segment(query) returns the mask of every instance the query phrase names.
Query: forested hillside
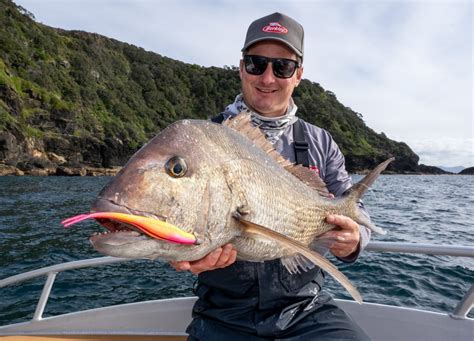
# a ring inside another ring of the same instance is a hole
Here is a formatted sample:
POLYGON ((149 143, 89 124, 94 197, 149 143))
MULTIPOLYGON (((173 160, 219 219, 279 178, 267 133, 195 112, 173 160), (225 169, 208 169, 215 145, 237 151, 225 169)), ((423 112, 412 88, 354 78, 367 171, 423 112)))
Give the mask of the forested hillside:
MULTIPOLYGON (((86 167, 108 168, 122 165, 140 146, 170 123, 183 118, 208 118, 216 114, 232 101, 240 89, 237 67, 204 67, 183 63, 129 44, 95 34, 57 29, 37 23, 31 13, 8 0, 0 0, 0 164, 34 174, 76 174, 86 167)), ((332 134, 344 153, 349 171, 360 171, 370 168, 389 156, 395 156, 396 160, 391 169, 398 172, 417 172, 419 159, 406 144, 393 141, 366 126, 361 115, 340 103, 332 92, 324 90, 319 84, 305 79, 295 92, 294 99, 299 108, 299 116, 326 129, 332 134)))

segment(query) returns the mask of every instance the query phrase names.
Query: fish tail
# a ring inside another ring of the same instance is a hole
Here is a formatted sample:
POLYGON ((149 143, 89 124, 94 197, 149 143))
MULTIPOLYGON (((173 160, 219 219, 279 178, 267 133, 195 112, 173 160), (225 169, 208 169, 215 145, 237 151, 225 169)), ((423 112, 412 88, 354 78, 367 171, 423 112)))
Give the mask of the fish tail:
POLYGON ((356 201, 360 200, 365 193, 372 185, 381 173, 385 170, 389 163, 393 161, 396 158, 392 157, 381 163, 377 166, 361 180, 350 189, 349 196, 352 199, 356 201))
MULTIPOLYGON (((396 158, 392 157, 381 163, 377 166, 368 174, 360 181, 352 187, 349 191, 347 199, 350 202, 354 203, 358 203, 365 193, 372 185, 379 176, 386 168, 390 162, 391 162, 396 158)), ((358 208, 356 214, 355 221, 369 228, 373 231, 380 234, 386 234, 386 232, 380 228, 376 226, 371 222, 369 217, 366 215, 358 208)))

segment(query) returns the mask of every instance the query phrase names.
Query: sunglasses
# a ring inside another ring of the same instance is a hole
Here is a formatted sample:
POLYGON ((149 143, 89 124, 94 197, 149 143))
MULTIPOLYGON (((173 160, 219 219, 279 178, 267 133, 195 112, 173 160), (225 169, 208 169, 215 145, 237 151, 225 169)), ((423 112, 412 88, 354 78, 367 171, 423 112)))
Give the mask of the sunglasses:
POLYGON ((289 78, 293 76, 296 70, 300 65, 297 61, 289 59, 281 58, 270 58, 262 56, 254 55, 245 55, 243 58, 246 72, 252 75, 262 75, 265 71, 267 67, 269 62, 271 62, 274 76, 278 78, 289 78))

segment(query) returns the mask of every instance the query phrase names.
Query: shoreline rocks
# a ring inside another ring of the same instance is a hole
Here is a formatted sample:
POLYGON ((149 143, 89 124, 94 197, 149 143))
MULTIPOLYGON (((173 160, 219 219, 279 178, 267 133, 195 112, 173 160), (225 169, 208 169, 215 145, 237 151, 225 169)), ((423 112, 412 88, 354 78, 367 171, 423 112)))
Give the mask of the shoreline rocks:
POLYGON ((474 167, 469 167, 467 168, 466 168, 457 174, 464 175, 474 175, 474 167))
POLYGON ((0 164, 0 176, 115 176, 119 172, 122 167, 103 168, 95 167, 72 167, 62 166, 43 168, 31 168, 23 170, 13 166, 2 164, 0 164))
MULTIPOLYGON (((114 176, 123 168, 120 166, 116 166, 108 168, 87 166, 82 166, 48 165, 49 166, 44 168, 38 167, 28 167, 27 169, 23 169, 10 165, 0 163, 0 176, 114 176)), ((474 175, 474 167, 467 168, 459 173, 452 173, 444 171, 436 167, 428 167, 420 167, 418 171, 403 172, 387 171, 383 174, 392 175, 470 175, 474 175)), ((353 172, 352 174, 364 175, 369 174, 370 169, 353 172)))

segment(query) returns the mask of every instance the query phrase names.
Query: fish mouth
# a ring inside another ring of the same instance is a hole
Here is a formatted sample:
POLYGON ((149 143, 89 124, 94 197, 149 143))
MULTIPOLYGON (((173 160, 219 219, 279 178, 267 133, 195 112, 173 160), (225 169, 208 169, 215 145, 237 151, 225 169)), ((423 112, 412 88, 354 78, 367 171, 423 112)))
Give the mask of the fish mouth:
POLYGON ((63 220, 62 224, 67 227, 87 219, 94 219, 108 231, 104 233, 96 233, 91 236, 90 240, 93 245, 107 240, 111 244, 121 245, 139 240, 155 239, 180 244, 196 244, 197 240, 194 235, 166 222, 164 218, 157 215, 130 209, 103 198, 99 198, 93 203, 91 213, 83 214, 79 215, 63 220))
POLYGON ((151 240, 152 238, 143 233, 141 230, 132 225, 116 221, 111 219, 105 218, 96 218, 96 221, 102 226, 108 230, 104 232, 95 232, 88 238, 93 245, 106 238, 110 240, 112 236, 119 238, 134 238, 141 237, 138 239, 145 240, 151 240))
MULTIPOLYGON (((91 212, 113 212, 126 214, 147 217, 156 219, 165 222, 167 217, 133 209, 120 205, 109 199, 101 197, 98 197, 91 206, 91 212)), ((152 237, 147 235, 141 230, 134 225, 108 218, 96 218, 96 221, 108 231, 100 233, 96 232, 90 237, 95 240, 110 233, 119 233, 123 232, 130 236, 135 236, 130 232, 135 232, 149 239, 153 239, 152 237)))

